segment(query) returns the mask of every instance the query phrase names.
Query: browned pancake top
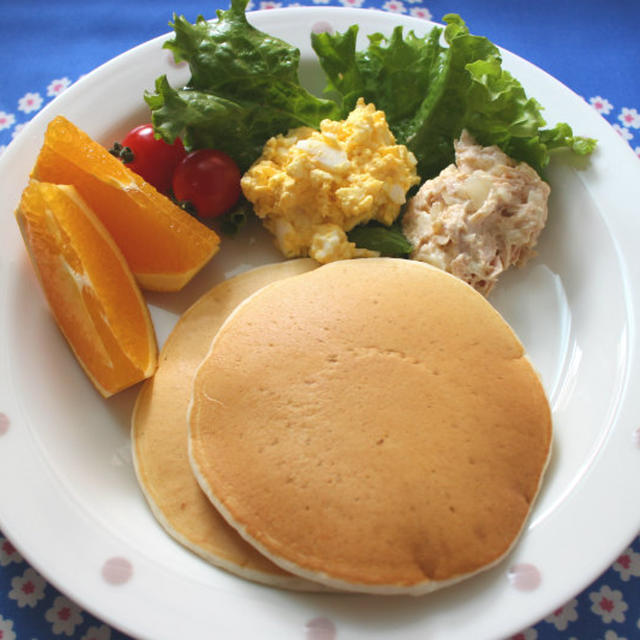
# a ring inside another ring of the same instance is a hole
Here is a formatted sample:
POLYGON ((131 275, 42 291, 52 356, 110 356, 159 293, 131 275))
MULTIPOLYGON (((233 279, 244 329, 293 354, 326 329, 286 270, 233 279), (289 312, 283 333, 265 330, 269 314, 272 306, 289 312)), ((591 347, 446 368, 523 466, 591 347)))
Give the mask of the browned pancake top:
POLYGON ((195 377, 190 418, 190 444, 193 467, 206 493, 243 536, 282 567, 333 586, 383 592, 422 592, 492 565, 508 551, 522 529, 548 459, 551 436, 550 410, 541 384, 512 329, 480 294, 446 273, 413 261, 380 258, 332 263, 314 271, 269 285, 240 305, 223 326, 195 377))

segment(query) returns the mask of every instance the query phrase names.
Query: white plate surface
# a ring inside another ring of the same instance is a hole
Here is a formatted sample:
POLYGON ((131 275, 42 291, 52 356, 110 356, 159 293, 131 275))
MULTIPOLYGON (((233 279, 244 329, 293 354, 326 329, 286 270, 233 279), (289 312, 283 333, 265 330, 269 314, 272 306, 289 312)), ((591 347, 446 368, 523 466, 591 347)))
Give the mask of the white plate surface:
MULTIPOLYGON (((21 133, 0 160, 0 238, 0 415, 0 469, 0 528, 44 576, 91 612, 124 631, 141 638, 321 638, 320 629, 335 630, 340 640, 368 638, 434 639, 503 638, 535 622, 579 592, 605 570, 640 528, 640 363, 637 340, 637 311, 640 307, 640 260, 636 244, 640 233, 640 165, 629 148, 592 108, 561 84, 522 59, 505 52, 505 65, 544 106, 547 122, 569 121, 577 133, 598 138, 600 147, 588 163, 564 157, 555 157, 549 176, 553 188, 548 226, 539 244, 539 254, 526 268, 506 274, 490 299, 518 332, 541 374, 553 407, 555 430, 553 457, 544 486, 525 532, 514 552, 500 566, 454 587, 420 598, 295 594, 248 583, 207 565, 168 537, 153 518, 136 483, 129 446, 129 420, 136 389, 104 402, 86 379, 51 320, 12 216, 50 119, 61 112, 107 146, 148 116, 141 96, 159 74, 168 72, 171 82, 187 79, 187 69, 175 67, 160 37, 114 59, 82 79, 44 109, 21 133), (113 566, 126 568, 119 585, 113 566)), ((357 21, 362 32, 389 32, 398 23, 424 34, 432 23, 372 10, 317 8, 295 8, 251 13, 252 23, 301 47, 303 78, 308 87, 318 92, 324 84, 308 39, 313 26, 324 21, 340 32, 357 21)), ((160 342, 165 339, 180 313, 216 282, 248 268, 280 259, 263 230, 252 226, 234 240, 224 239, 222 251, 182 293, 147 295, 160 342)))

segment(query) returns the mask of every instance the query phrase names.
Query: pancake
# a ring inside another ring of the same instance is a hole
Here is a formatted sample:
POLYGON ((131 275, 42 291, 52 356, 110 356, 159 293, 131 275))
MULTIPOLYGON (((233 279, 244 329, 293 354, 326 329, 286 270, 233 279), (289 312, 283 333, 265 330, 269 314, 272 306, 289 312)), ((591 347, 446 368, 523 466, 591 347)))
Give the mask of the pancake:
POLYGON ((268 285, 240 304, 221 327, 195 376, 189 416, 189 448, 193 469, 203 490, 224 517, 245 539, 283 569, 333 588, 377 594, 422 594, 455 582, 496 564, 513 546, 525 524, 549 458, 552 432, 550 411, 543 387, 514 331, 480 294, 453 276, 421 262, 387 258, 371 258, 330 263, 315 270, 268 285))
POLYGON ((316 263, 308 258, 260 267, 219 284, 197 301, 179 320, 162 349, 156 374, 143 385, 137 399, 132 418, 132 434, 133 454, 138 481, 154 515, 171 536, 209 562, 248 579, 291 589, 317 590, 321 588, 290 574, 268 560, 247 543, 219 515, 201 490, 193 475, 188 457, 186 416, 191 394, 192 379, 198 365, 208 351, 211 341, 226 317, 244 298, 265 285, 278 279, 300 274, 315 267, 316 263))

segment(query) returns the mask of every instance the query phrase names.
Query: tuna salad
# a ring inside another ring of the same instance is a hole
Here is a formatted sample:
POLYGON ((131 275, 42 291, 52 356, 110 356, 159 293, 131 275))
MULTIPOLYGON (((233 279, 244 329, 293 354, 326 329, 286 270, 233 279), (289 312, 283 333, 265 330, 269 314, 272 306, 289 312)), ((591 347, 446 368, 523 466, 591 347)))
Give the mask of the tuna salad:
POLYGON ((528 164, 514 161, 496 146, 485 147, 479 146, 468 132, 464 131, 455 143, 455 163, 448 166, 436 177, 425 182, 408 204, 402 220, 403 232, 413 247, 410 257, 434 265, 464 280, 485 296, 489 294, 501 273, 513 265, 521 266, 534 254, 533 250, 547 219, 550 188, 528 164))

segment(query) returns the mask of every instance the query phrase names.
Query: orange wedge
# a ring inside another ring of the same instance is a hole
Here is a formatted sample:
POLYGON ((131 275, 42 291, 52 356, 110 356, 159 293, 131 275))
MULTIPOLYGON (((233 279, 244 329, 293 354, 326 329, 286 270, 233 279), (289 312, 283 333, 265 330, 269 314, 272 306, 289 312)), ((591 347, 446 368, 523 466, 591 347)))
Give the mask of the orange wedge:
POLYGON ((64 117, 58 116, 51 121, 45 135, 44 143, 31 176, 43 182, 74 185, 82 197, 106 227, 123 253, 140 286, 145 289, 160 291, 178 291, 217 253, 219 245, 218 235, 172 202, 64 117))
POLYGON ((157 344, 149 312, 138 286, 122 254, 104 226, 72 186, 42 183, 32 179, 24 191, 15 214, 32 261, 57 324, 86 373, 103 396, 107 397, 152 375, 157 367, 157 344))

